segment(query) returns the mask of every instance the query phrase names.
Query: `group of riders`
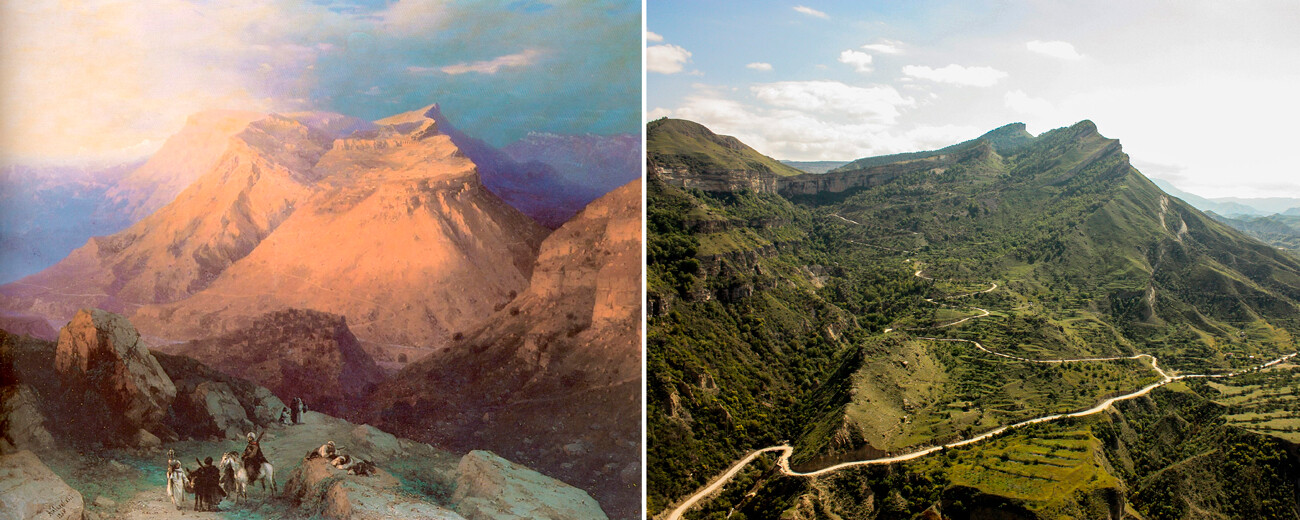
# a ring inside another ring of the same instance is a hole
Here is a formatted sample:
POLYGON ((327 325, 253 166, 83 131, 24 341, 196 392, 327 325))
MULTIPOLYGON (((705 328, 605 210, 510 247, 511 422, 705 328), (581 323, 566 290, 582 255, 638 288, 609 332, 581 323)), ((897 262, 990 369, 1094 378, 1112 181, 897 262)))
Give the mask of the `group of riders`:
MULTIPOLYGON (((193 470, 183 469, 180 461, 176 459, 174 450, 169 450, 166 476, 168 494, 174 498, 182 491, 173 488, 180 484, 184 490, 195 495, 195 511, 218 511, 217 505, 235 488, 236 476, 232 465, 223 460, 220 466, 214 465, 212 457, 206 457, 201 463, 195 458, 198 468, 193 470)), ((260 445, 262 435, 250 432, 246 434, 247 444, 239 459, 246 474, 246 482, 255 482, 262 477, 261 472, 264 464, 269 465, 260 445)), ((301 424, 307 407, 300 398, 293 398, 292 412, 288 407, 282 410, 280 421, 285 424, 301 424)), ((225 457, 229 457, 236 452, 230 452, 225 457)), ((275 484, 273 480, 270 485, 274 488, 275 484)))
MULTIPOLYGON (((180 461, 176 459, 174 450, 169 450, 169 457, 167 473, 168 493, 174 497, 180 491, 173 489, 175 483, 183 482, 185 490, 195 494, 195 511, 218 511, 217 505, 227 496, 228 491, 234 491, 235 477, 233 465, 227 465, 224 460, 220 468, 213 464, 213 457, 207 457, 200 463, 196 457, 198 468, 191 470, 183 469, 180 461), (184 478, 174 478, 183 474, 184 478)), ((247 482, 253 482, 261 477, 260 472, 264 464, 268 463, 260 445, 261 435, 250 432, 246 436, 248 443, 239 459, 247 477, 247 482)))

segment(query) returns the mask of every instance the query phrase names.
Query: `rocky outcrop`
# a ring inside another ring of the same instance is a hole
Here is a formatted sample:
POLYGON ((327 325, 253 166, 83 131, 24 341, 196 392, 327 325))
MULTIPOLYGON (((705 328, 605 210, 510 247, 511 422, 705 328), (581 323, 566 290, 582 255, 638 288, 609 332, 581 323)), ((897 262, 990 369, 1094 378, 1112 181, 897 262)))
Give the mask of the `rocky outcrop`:
POLYGON ((379 468, 374 475, 365 476, 351 475, 332 466, 323 457, 302 462, 289 476, 284 486, 284 495, 294 502, 305 516, 358 520, 374 520, 394 518, 416 518, 436 520, 465 520, 461 515, 435 504, 414 498, 399 491, 401 487, 400 481, 387 471, 379 468))
POLYGON ((82 495, 57 476, 30 451, 21 451, 13 454, 0 455, 0 518, 22 520, 31 519, 82 520, 85 506, 82 495))
POLYGON ((283 401, 266 388, 212 369, 191 358, 158 352, 154 356, 173 380, 177 388, 177 396, 169 412, 168 425, 182 436, 203 438, 208 437, 237 438, 256 428, 264 428, 279 422, 280 412, 286 407, 283 401))
POLYGON ((676 168, 651 165, 651 171, 669 185, 690 189, 698 189, 710 192, 735 192, 746 190, 758 193, 777 193, 782 179, 770 172, 750 170, 698 170, 686 168, 676 168))
POLYGON ((189 393, 177 402, 175 407, 178 414, 189 417, 194 432, 200 435, 209 435, 222 436, 229 439, 239 439, 253 429, 253 423, 249 420, 244 408, 236 397, 230 386, 224 383, 208 381, 198 384, 193 392, 189 393))
POLYGON ((39 401, 34 391, 29 385, 19 384, 0 388, 0 449, 0 453, 12 453, 19 450, 29 450, 39 452, 47 451, 54 447, 54 439, 45 427, 45 418, 41 410, 39 401))
POLYGON ((82 309, 60 332, 55 355, 55 368, 69 391, 81 390, 103 401, 105 408, 87 406, 83 413, 96 415, 100 422, 129 435, 134 435, 140 428, 165 436, 169 431, 163 424, 169 406, 176 396, 176 387, 150 352, 130 322, 120 315, 96 309, 82 309))
POLYGON ((472 451, 463 457, 459 465, 456 489, 451 500, 457 510, 470 520, 502 520, 523 518, 560 520, 565 519, 582 520, 607 518, 604 513, 593 499, 584 492, 524 467, 518 466, 490 452, 472 451))
MULTIPOLYGON (((168 346, 161 350, 191 357, 230 375, 251 380, 288 399, 299 396, 313 409, 336 415, 345 414, 356 407, 383 378, 383 373, 349 329, 345 317, 309 310, 290 309, 264 315, 245 328, 213 338, 168 346)), ((274 412, 278 417, 279 407, 274 412)))

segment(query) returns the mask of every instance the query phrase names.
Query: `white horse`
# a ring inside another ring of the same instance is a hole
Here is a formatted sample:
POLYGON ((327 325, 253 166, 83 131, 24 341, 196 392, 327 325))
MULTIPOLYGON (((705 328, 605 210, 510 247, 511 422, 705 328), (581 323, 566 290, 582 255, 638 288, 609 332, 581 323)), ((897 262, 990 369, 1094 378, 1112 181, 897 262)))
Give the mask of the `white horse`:
MULTIPOLYGON (((224 453, 219 466, 221 470, 221 479, 223 487, 229 496, 238 503, 242 499, 247 499, 247 488, 250 483, 248 473, 242 462, 240 454, 233 451, 224 453)), ((274 478, 274 467, 268 462, 264 462, 261 466, 261 470, 258 480, 262 482, 263 489, 267 490, 267 482, 269 481, 272 494, 279 493, 274 478)))

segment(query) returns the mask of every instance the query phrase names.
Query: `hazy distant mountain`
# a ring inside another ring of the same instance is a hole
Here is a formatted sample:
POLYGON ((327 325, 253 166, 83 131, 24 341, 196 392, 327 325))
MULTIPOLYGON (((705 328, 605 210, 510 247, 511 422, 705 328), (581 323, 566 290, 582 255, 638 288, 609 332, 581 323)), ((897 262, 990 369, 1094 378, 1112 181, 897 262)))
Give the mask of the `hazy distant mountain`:
POLYGON ((831 170, 843 166, 850 161, 803 161, 781 160, 780 162, 806 173, 825 173, 831 170))
POLYGON ((1278 213, 1293 212, 1300 212, 1300 199, 1281 197, 1258 198, 1221 197, 1212 199, 1199 196, 1179 189, 1169 182, 1161 179, 1151 178, 1153 182, 1168 194, 1175 196, 1203 211, 1212 211, 1220 215, 1229 216, 1239 215, 1262 216, 1278 213))
POLYGON ((460 150, 476 164, 484 186, 508 203, 548 228, 557 228, 590 202, 634 178, 640 178, 640 136, 563 136, 544 134, 534 134, 500 149, 460 131, 444 117, 436 104, 424 109, 424 114, 438 122, 439 131, 448 135, 460 150))
POLYGON ((91 236, 115 233, 133 222, 129 212, 108 200, 107 193, 127 174, 138 167, 138 162, 99 169, 89 169, 85 167, 40 167, 12 165, 0 170, 0 283, 6 283, 34 273, 52 265, 86 242, 91 236))

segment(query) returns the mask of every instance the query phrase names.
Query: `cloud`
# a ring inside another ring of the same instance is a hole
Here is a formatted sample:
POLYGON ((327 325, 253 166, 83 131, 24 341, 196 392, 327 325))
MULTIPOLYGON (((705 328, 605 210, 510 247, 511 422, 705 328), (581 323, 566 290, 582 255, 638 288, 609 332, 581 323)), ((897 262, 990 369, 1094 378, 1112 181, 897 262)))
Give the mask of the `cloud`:
POLYGON ((828 115, 849 116, 854 119, 881 124, 893 124, 899 116, 899 107, 915 106, 915 99, 903 96, 891 86, 857 87, 834 81, 787 81, 755 85, 750 89, 756 98, 772 106, 828 115))
POLYGON ((826 13, 806 6, 800 5, 796 5, 793 9, 798 12, 807 15, 825 19, 828 19, 829 17, 826 13))
POLYGON ((1060 41, 1044 41, 1034 40, 1026 43, 1026 46, 1029 51, 1060 59, 1071 60, 1083 59, 1083 55, 1079 54, 1071 43, 1060 41))
MULTIPOLYGON (((535 49, 528 49, 522 52, 498 57, 490 60, 478 61, 470 63, 462 63, 440 67, 438 70, 448 75, 458 75, 472 72, 483 74, 494 74, 503 68, 513 68, 527 66, 535 63, 536 59, 542 52, 535 49)), ((407 67, 409 72, 426 72, 429 70, 418 67, 407 67)))
POLYGON ((754 62, 746 65, 746 69, 747 68, 760 71, 770 71, 774 69, 770 63, 762 62, 754 62))
MULTIPOLYGON (((920 125, 907 128, 831 113, 814 113, 764 102, 754 104, 726 98, 713 91, 703 91, 687 97, 676 109, 654 108, 647 118, 676 117, 696 121, 721 134, 734 136, 762 153, 781 159, 796 160, 849 160, 870 156, 940 148, 978 136, 983 129, 954 125, 929 126, 920 125)), ((826 103, 825 109, 838 104, 826 103)))
POLYGON ((1056 108, 1046 99, 1031 97, 1022 90, 1008 91, 1004 96, 1004 105, 1017 113, 1038 116, 1045 116, 1054 115, 1056 108))
POLYGON ((903 43, 897 40, 881 39, 877 43, 864 45, 860 48, 880 54, 889 54, 891 55, 902 54, 903 50, 902 49, 903 43))
POLYGON ((380 24, 390 34, 404 37, 421 35, 440 29, 448 22, 447 5, 446 0, 398 0, 376 15, 380 24))
POLYGON ((669 44, 649 46, 645 51, 646 69, 651 72, 666 74, 674 74, 682 71, 684 66, 689 60, 692 53, 679 46, 669 44))
POLYGON ((862 73, 868 73, 873 70, 872 65, 873 59, 871 55, 863 52, 852 50, 843 50, 839 56, 838 61, 853 66, 856 71, 862 73))
POLYGON ((989 87, 995 84, 1007 75, 1007 73, 993 68, 984 66, 978 67, 966 67, 954 64, 937 69, 925 66, 908 65, 903 67, 902 71, 906 76, 938 82, 967 86, 989 87))
POLYGON ((645 40, 651 42, 659 42, 663 41, 663 36, 656 33, 649 31, 645 31, 645 40))
POLYGON ((326 1, 266 0, 255 4, 193 0, 46 2, 0 2, 0 117, 0 163, 58 162, 95 163, 137 159, 182 127, 190 114, 214 108, 275 112, 319 109, 373 119, 436 101, 470 134, 501 146, 533 131, 564 133, 635 133, 640 122, 641 9, 628 1, 599 10, 578 2, 553 2, 548 9, 514 8, 486 3, 468 5, 441 0, 326 1), (506 74, 511 68, 532 61, 544 64, 549 75, 506 74), (373 85, 383 93, 369 95, 373 85))

